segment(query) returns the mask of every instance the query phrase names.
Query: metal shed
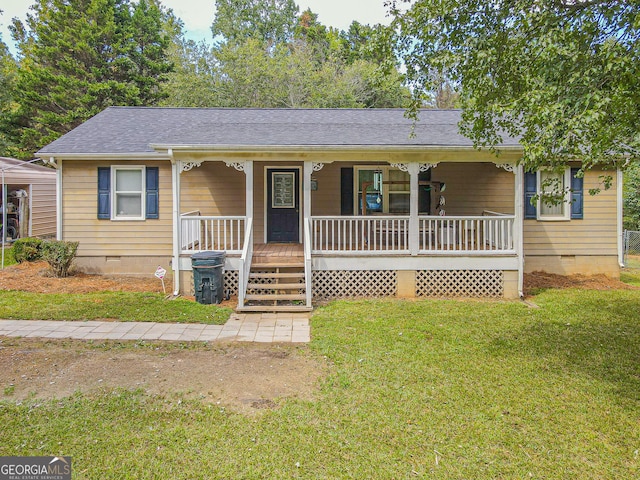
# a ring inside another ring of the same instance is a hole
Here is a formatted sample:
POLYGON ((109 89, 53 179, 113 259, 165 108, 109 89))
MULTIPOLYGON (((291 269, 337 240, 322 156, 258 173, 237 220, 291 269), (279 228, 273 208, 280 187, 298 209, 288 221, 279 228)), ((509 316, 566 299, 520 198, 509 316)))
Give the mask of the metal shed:
POLYGON ((15 233, 15 238, 32 236, 37 237, 56 237, 56 173, 54 169, 6 157, 0 157, 0 170, 4 172, 5 192, 6 199, 1 199, 0 202, 6 200, 7 226, 11 225, 14 229, 7 229, 7 238, 10 239, 15 233))

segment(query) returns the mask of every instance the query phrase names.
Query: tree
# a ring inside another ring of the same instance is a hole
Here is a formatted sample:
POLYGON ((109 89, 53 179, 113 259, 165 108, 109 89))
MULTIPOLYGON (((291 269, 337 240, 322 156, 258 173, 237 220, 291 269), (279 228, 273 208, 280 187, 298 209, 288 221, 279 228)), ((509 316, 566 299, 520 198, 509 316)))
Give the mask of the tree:
MULTIPOLYGON (((529 171, 545 166, 561 170, 571 161, 582 161, 583 170, 620 165, 623 159, 637 161, 640 156, 640 45, 638 31, 640 27, 640 2, 636 0, 498 0, 494 1, 464 0, 436 2, 417 0, 404 12, 400 10, 406 0, 392 0, 389 6, 394 19, 395 45, 406 66, 408 77, 416 94, 415 109, 421 95, 434 89, 432 70, 441 72, 461 87, 460 104, 463 109, 462 132, 478 146, 494 148, 505 134, 519 137, 524 150, 523 163, 529 171)), ((612 181, 609 175, 604 182, 606 187, 612 181)))
MULTIPOLYGON (((179 47, 171 52, 177 67, 165 88, 169 95, 164 105, 274 108, 385 107, 407 106, 409 94, 398 71, 382 72, 373 61, 366 57, 362 43, 358 44, 359 54, 349 55, 339 32, 320 23, 316 14, 308 9, 292 21, 290 12, 297 12, 298 8, 294 2, 243 1, 217 0, 218 11, 213 30, 223 32, 225 38, 210 49, 205 43, 197 44, 178 38, 175 44, 179 47), (281 35, 272 32, 288 32, 281 35)), ((375 30, 367 26, 361 26, 369 31, 375 30)))
POLYGON ((624 228, 629 230, 640 231, 640 165, 636 163, 635 164, 631 164, 625 173, 624 184, 624 228))
MULTIPOLYGON (((15 81, 17 68, 17 64, 0 35, 0 117, 4 117, 9 114, 13 106, 12 97, 15 81)), ((0 156, 11 156, 10 143, 2 131, 0 131, 0 156)))
POLYGON ((13 96, 17 107, 2 120, 0 127, 16 146, 15 157, 29 157, 39 148, 54 140, 110 105, 154 105, 165 95, 160 88, 171 66, 165 57, 169 39, 161 33, 160 14, 156 5, 145 0, 133 4, 128 0, 38 0, 27 17, 26 26, 16 18, 11 28, 13 36, 17 42, 21 58, 13 96))
POLYGON ((187 40, 180 36, 173 41, 168 51, 168 57, 174 65, 174 71, 168 75, 168 80, 162 88, 167 97, 159 103, 164 106, 185 107, 208 107, 221 106, 219 91, 219 77, 216 58, 214 56, 210 45, 203 41, 197 43, 191 40, 187 40))
POLYGON ((294 0, 216 0, 216 16, 211 28, 214 36, 222 36, 226 42, 238 44, 243 42, 250 38, 261 42, 269 49, 280 43, 286 43, 292 38, 295 27, 299 9, 294 0))

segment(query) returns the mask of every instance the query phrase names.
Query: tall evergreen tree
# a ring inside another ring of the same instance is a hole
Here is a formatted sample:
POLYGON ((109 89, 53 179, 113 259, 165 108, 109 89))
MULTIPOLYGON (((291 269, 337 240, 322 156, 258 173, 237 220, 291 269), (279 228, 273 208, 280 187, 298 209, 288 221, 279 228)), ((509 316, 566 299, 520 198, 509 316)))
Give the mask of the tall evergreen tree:
MULTIPOLYGON (((13 107, 12 96, 16 77, 17 65, 7 46, 3 41, 1 34, 0 36, 0 118, 4 118, 5 116, 9 115, 13 107)), ((0 129, 0 156, 11 156, 10 141, 0 129)))
POLYGON ((26 25, 15 19, 11 29, 21 57, 14 96, 17 107, 11 114, 6 116, 1 127, 16 146, 15 156, 29 157, 38 149, 110 105, 154 105, 163 97, 161 86, 171 68, 166 56, 169 38, 162 33, 159 8, 154 4, 143 0, 136 4, 126 0, 38 0, 27 17, 26 25))

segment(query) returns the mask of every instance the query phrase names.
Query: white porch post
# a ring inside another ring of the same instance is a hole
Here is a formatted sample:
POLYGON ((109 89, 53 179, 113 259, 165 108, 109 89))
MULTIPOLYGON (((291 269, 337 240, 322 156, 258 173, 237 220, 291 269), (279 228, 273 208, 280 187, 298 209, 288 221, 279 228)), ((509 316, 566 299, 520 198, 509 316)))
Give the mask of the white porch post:
POLYGON ((249 160, 244 162, 245 184, 245 199, 246 205, 245 209, 246 221, 253 217, 254 195, 254 172, 253 168, 254 164, 253 160, 249 160))
POLYGON ((172 205, 173 241, 173 254, 172 267, 174 278, 174 295, 178 295, 180 291, 180 255, 181 247, 180 243, 181 235, 180 208, 180 175, 182 167, 181 162, 175 160, 171 148, 168 152, 170 158, 172 171, 172 205))
POLYGON ((518 259, 518 295, 522 298, 524 294, 523 278, 524 264, 523 239, 523 220, 524 210, 523 189, 524 173, 522 165, 518 165, 514 168, 515 186, 515 196, 514 203, 515 207, 514 234, 514 240, 516 252, 518 259))
POLYGON ((419 221, 418 217, 419 205, 419 180, 420 164, 412 162, 408 164, 408 172, 410 176, 410 207, 409 230, 409 249, 412 256, 418 255, 419 247, 419 221))
POLYGON ((311 178, 313 170, 313 161, 304 161, 303 178, 303 218, 306 223, 311 215, 311 178))

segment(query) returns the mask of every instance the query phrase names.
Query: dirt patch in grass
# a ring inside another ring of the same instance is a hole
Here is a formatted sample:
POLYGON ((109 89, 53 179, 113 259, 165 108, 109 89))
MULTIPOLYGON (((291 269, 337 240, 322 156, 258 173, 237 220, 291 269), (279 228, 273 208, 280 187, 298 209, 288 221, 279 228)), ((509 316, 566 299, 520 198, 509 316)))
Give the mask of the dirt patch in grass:
POLYGON ((597 290, 634 290, 639 288, 604 275, 594 275, 590 276, 584 275, 560 275, 543 272, 534 272, 524 275, 524 281, 525 295, 532 295, 536 290, 543 289, 562 289, 575 288, 597 290))
POLYGON ((149 394, 177 398, 196 398, 246 413, 275 408, 281 399, 291 398, 312 399, 317 389, 324 368, 315 360, 306 355, 306 347, 285 345, 221 344, 214 346, 193 346, 187 349, 165 344, 136 346, 132 343, 125 345, 113 343, 98 347, 82 341, 46 341, 35 339, 2 339, 0 343, 0 400, 21 401, 29 398, 46 399, 66 397, 77 392, 88 394, 105 389, 123 388, 128 389, 142 389, 149 394))

